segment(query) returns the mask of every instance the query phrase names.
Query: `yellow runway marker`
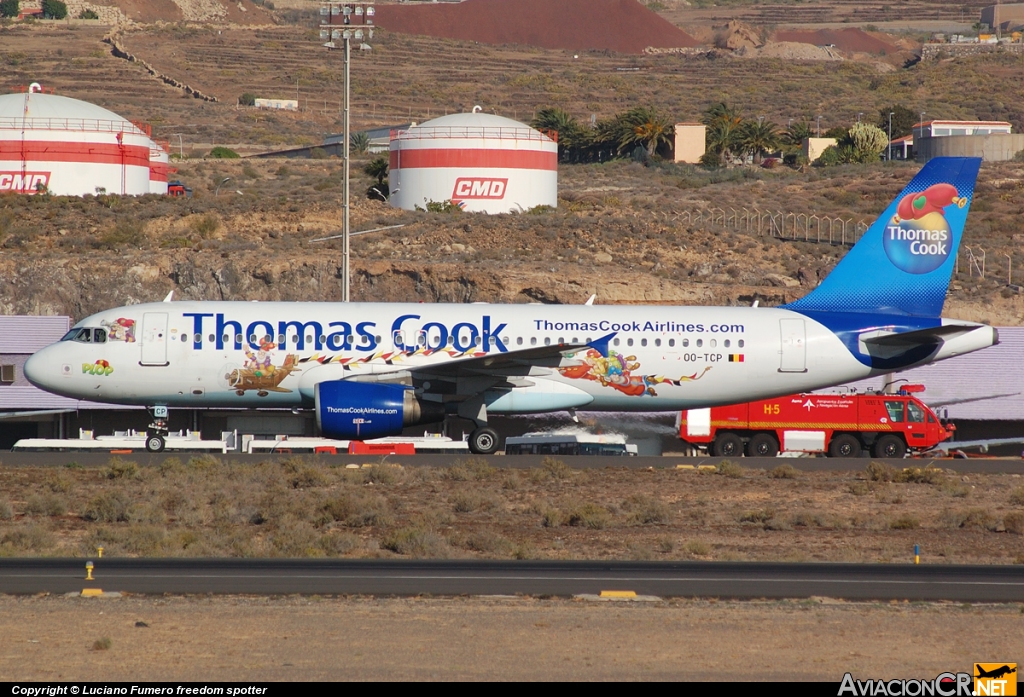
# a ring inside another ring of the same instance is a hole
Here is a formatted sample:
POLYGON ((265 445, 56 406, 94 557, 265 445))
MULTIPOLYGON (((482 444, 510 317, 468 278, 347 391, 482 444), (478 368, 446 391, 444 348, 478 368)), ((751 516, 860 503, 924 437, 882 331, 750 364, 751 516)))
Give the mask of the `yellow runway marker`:
POLYGON ((633 598, 637 597, 636 592, 631 590, 602 590, 600 593, 600 597, 605 598, 633 598))

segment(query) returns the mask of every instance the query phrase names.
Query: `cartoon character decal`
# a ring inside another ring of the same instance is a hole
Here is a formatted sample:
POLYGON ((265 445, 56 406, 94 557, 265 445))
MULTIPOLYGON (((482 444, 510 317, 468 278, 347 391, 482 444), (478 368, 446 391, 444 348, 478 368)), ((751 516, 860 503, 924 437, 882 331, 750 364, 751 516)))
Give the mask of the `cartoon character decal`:
POLYGON ((713 367, 708 365, 701 372, 675 379, 652 375, 635 374, 640 368, 640 364, 634 355, 624 356, 609 348, 607 357, 596 349, 590 348, 583 355, 580 363, 559 368, 560 375, 572 379, 585 379, 595 381, 606 387, 610 387, 630 396, 657 395, 656 386, 660 384, 668 384, 679 386, 683 383, 698 380, 713 367))
POLYGON ((969 199, 960 196, 955 186, 948 183, 936 183, 919 192, 908 193, 898 202, 896 213, 883 234, 883 249, 893 264, 905 272, 918 275, 929 273, 946 263, 954 244, 953 229, 945 216, 945 210, 952 206, 964 209, 969 199))
POLYGON ((245 351, 247 359, 241 368, 229 370, 224 377, 228 384, 238 396, 243 396, 248 390, 257 390, 257 396, 264 397, 271 392, 288 393, 293 391, 279 386, 292 372, 300 370, 298 355, 288 354, 280 366, 273 365, 273 352, 277 345, 266 338, 255 352, 247 347, 245 351))
POLYGON ((136 320, 127 318, 119 318, 111 322, 101 320, 101 325, 106 328, 108 341, 120 341, 133 344, 136 340, 135 333, 136 320))

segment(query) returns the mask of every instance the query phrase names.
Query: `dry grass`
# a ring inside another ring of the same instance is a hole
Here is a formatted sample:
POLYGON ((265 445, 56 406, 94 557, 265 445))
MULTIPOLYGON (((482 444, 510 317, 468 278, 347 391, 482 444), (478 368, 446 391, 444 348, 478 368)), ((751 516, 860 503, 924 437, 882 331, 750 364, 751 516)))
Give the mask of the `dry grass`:
POLYGON ((100 545, 108 556, 427 557, 682 559, 690 558, 873 561, 900 557, 907 546, 920 542, 934 561, 1011 563, 1018 558, 1024 515, 1014 501, 1019 483, 1007 475, 971 475, 970 506, 956 506, 962 499, 948 487, 957 479, 936 468, 887 472, 872 464, 881 481, 869 481, 867 473, 806 472, 793 479, 731 465, 722 477, 676 470, 576 470, 556 458, 533 470, 500 470, 477 458, 460 459, 447 467, 399 467, 379 462, 353 471, 324 458, 296 456, 279 463, 229 464, 216 457, 166 458, 159 467, 143 467, 129 458, 112 459, 106 466, 84 468, 0 467, 0 556, 90 554, 100 545))

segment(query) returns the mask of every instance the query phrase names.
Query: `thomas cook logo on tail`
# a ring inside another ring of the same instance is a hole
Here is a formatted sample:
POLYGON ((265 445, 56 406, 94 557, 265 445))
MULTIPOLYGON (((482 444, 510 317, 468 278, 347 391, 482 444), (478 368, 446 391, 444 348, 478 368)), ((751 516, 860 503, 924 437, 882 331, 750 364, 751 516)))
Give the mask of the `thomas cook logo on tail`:
POLYGON ((925 191, 906 194, 899 202, 896 215, 883 232, 883 247, 887 256, 896 267, 910 274, 926 274, 940 267, 949 257, 953 241, 952 230, 944 214, 945 207, 955 205, 961 209, 967 204, 967 198, 959 196, 956 186, 946 183, 930 185, 925 191))

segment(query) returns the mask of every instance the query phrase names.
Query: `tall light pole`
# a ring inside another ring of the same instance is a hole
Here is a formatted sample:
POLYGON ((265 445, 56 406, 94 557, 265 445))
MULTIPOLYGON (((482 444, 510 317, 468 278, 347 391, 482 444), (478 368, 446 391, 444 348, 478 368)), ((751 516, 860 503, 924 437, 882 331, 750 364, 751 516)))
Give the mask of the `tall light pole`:
POLYGON ((889 143, 887 147, 887 161, 891 161, 891 157, 892 153, 891 149, 892 135, 892 118, 895 112, 889 112, 888 119, 888 139, 889 143))
POLYGON ((342 279, 342 302, 349 302, 350 278, 350 78, 351 39, 363 40, 365 34, 367 38, 373 38, 375 11, 372 3, 344 3, 333 2, 322 4, 320 10, 320 38, 328 41, 323 45, 329 50, 336 49, 335 39, 343 40, 344 70, 343 136, 343 171, 344 185, 343 189, 342 254, 343 258, 342 279))
POLYGON ((820 126, 821 115, 817 115, 816 120, 817 118, 817 125, 816 130, 817 136, 815 137, 819 138, 821 137, 820 126))

